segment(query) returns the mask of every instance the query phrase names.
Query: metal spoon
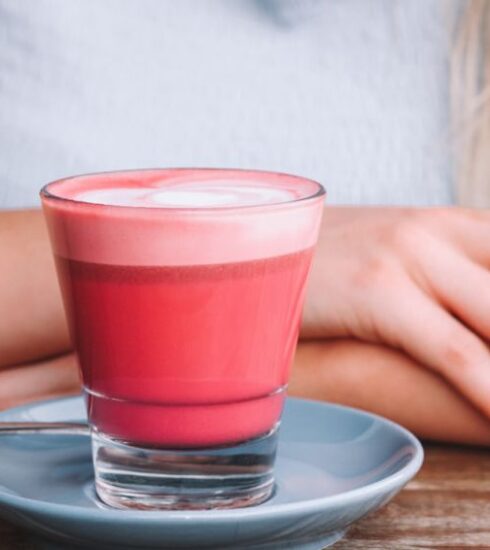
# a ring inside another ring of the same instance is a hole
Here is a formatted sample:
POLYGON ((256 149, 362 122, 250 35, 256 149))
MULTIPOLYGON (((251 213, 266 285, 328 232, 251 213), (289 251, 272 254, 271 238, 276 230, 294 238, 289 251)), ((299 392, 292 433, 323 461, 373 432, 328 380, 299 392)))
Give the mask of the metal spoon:
POLYGON ((90 429, 87 423, 63 422, 0 422, 0 435, 34 434, 85 435, 90 435, 90 429))

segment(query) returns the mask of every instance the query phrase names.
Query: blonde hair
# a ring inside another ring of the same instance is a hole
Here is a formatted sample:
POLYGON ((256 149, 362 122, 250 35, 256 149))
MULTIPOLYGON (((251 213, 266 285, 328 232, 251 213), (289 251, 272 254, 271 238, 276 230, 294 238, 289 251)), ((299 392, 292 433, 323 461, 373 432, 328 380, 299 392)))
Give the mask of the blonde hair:
POLYGON ((455 149, 455 175, 456 199, 459 205, 473 207, 490 207, 490 0, 468 0, 456 21, 450 66, 450 81, 451 115, 455 149))

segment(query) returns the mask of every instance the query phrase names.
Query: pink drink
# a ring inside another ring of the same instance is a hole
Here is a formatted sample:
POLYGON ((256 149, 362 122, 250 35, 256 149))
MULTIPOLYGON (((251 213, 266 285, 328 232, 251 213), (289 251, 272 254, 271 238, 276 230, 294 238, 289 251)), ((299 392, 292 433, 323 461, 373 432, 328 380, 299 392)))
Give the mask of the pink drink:
POLYGON ((170 170, 105 174, 68 179, 49 185, 43 201, 49 225, 73 341, 79 359, 91 423, 103 434, 122 441, 145 446, 165 448, 193 448, 235 444, 267 433, 279 422, 289 370, 296 344, 305 287, 322 208, 322 194, 313 197, 315 183, 290 176, 249 172, 208 170, 170 170))
POLYGON ((284 394, 280 389, 286 385, 289 367, 296 342, 300 316, 300 300, 311 257, 310 249, 283 257, 230 264, 168 267, 112 266, 59 259, 58 265, 64 287, 84 379, 92 422, 105 433, 118 438, 147 445, 161 445, 173 447, 208 446, 242 441, 265 433, 279 420, 284 394))

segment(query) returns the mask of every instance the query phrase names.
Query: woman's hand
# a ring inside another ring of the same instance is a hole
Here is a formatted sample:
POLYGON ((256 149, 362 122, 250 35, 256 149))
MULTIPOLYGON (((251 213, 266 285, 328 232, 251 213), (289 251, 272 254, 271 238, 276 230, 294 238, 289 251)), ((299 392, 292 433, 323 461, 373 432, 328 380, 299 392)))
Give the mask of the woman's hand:
POLYGON ((301 337, 308 339, 348 337, 385 345, 404 351, 410 358, 440 374, 486 415, 490 417, 490 354, 487 344, 490 332, 490 212, 454 208, 438 209, 376 208, 345 208, 329 207, 325 212, 318 246, 310 278, 301 337))

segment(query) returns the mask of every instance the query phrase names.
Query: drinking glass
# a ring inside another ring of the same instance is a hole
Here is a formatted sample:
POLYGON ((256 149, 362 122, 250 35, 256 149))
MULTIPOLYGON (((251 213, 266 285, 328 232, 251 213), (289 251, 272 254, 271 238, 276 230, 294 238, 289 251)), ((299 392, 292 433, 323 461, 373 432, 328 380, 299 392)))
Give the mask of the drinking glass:
POLYGON ((96 492, 102 501, 117 508, 160 509, 193 509, 230 508, 258 504, 271 496, 274 484, 273 471, 279 425, 292 358, 296 346, 307 277, 323 209, 324 189, 316 182, 296 176, 268 172, 219 169, 160 169, 92 174, 58 180, 43 187, 41 194, 73 345, 79 363, 91 432, 96 492))

